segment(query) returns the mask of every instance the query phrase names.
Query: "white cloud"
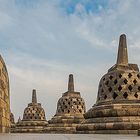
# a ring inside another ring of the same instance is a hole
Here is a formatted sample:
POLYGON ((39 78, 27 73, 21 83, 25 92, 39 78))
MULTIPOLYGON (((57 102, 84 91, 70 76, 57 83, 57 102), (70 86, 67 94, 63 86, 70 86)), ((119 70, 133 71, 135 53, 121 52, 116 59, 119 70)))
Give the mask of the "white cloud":
POLYGON ((1 18, 0 23, 0 30, 2 30, 2 29, 7 27, 8 26, 12 23, 12 18, 8 15, 6 13, 0 12, 0 20, 1 18))
POLYGON ((99 4, 99 12, 97 13, 93 11, 88 14, 85 12, 84 5, 79 4, 77 5, 74 13, 69 15, 65 12, 63 7, 60 7, 59 2, 55 0, 51 1, 36 1, 36 4, 30 5, 32 4, 21 6, 25 3, 15 3, 15 0, 0 0, 0 48, 8 66, 8 70, 10 74, 11 88, 11 106, 12 110, 17 117, 22 115, 24 109, 31 100, 31 89, 36 88, 38 92, 38 99, 42 104, 45 109, 47 117, 48 118, 55 114, 57 100, 61 97, 61 93, 67 91, 67 79, 69 73, 74 73, 76 83, 75 87, 77 91, 81 91, 81 95, 86 100, 88 110, 95 102, 98 88, 98 83, 101 77, 115 62, 119 35, 125 32, 128 36, 128 43, 130 55, 130 61, 138 63, 140 59, 139 57, 139 48, 140 29, 139 24, 140 20, 139 9, 140 3, 131 0, 127 1, 117 0, 110 0, 107 8, 102 7, 99 4))
MULTIPOLYGON (((12 111, 15 108, 18 113, 16 113, 16 118, 19 112, 20 116, 23 112, 23 110, 27 104, 27 103, 31 101, 31 89, 36 88, 38 92, 38 99, 42 104, 46 111, 47 109, 46 115, 47 113, 47 118, 53 116, 56 110, 56 105, 57 101, 61 96, 63 92, 67 91, 67 86, 68 74, 72 72, 73 74, 74 72, 75 80, 75 87, 76 91, 81 91, 81 94, 83 98, 88 98, 89 104, 86 100, 87 104, 88 109, 89 108, 92 102, 96 100, 97 87, 98 85, 96 79, 99 79, 100 75, 99 73, 95 76, 94 74, 96 73, 96 69, 91 66, 85 67, 73 65, 74 66, 63 65, 65 64, 60 64, 52 62, 33 60, 31 62, 25 59, 24 61, 26 61, 27 67, 23 68, 12 66, 8 66, 9 71, 11 76, 10 80, 11 82, 11 102, 12 106, 16 106, 18 102, 19 105, 17 109, 17 107, 13 107, 12 111), (77 70, 73 70, 73 67, 77 68, 75 69, 77 70), (52 108, 49 107, 51 104, 52 108), (95 79, 91 77, 96 77, 95 79), (95 93, 92 91, 96 91, 95 93), (35 64, 37 63, 38 65, 35 64), (21 102, 22 99, 22 104, 21 102)), ((101 71, 104 66, 100 66, 101 71)))

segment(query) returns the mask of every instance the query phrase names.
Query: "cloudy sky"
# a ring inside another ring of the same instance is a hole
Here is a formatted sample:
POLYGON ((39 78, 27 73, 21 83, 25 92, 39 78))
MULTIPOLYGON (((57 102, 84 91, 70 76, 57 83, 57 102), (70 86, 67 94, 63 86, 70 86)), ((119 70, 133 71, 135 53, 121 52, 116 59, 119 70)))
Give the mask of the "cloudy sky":
POLYGON ((20 116, 22 117, 24 109, 31 100, 32 88, 37 90, 38 101, 42 103, 42 105, 45 110, 47 119, 49 119, 55 114, 57 101, 67 89, 68 74, 72 73, 74 74, 75 82, 75 90, 80 92, 86 103, 87 110, 95 103, 98 89, 99 80, 116 61, 116 57, 118 44, 119 35, 125 33, 127 36, 129 52, 129 61, 140 65, 140 14, 139 10, 140 4, 140 0, 63 0, 0 0, 0 52, 7 64, 10 80, 11 109, 14 114, 16 119, 20 116))

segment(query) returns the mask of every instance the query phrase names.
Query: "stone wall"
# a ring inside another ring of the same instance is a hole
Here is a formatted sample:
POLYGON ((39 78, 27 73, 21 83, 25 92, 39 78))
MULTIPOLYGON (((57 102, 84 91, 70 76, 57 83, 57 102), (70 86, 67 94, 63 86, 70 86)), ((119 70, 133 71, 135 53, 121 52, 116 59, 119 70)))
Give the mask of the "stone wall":
POLYGON ((8 73, 4 62, 1 56, 0 57, 0 133, 8 133, 10 129, 10 105, 9 90, 9 82, 8 73))

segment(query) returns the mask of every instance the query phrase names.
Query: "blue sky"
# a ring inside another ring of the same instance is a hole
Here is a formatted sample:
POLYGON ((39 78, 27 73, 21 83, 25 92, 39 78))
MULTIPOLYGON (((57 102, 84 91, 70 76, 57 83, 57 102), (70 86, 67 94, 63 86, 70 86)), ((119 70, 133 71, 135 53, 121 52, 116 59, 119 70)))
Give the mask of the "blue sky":
POLYGON ((68 74, 73 73, 75 78, 75 87, 76 91, 80 91, 82 96, 86 102, 87 110, 95 103, 98 90, 98 84, 100 79, 116 61, 116 59, 119 35, 125 33, 127 36, 129 52, 129 61, 135 63, 140 64, 140 58, 139 54, 140 50, 140 25, 139 27, 140 19, 139 9, 140 5, 140 1, 126 0, 68 0, 4 0, 0 0, 0 51, 6 62, 8 68, 10 79, 11 101, 11 109, 14 114, 16 119, 23 114, 23 110, 31 100, 31 92, 33 88, 36 88, 38 93, 38 101, 41 102, 46 112, 47 119, 49 119, 55 114, 57 101, 67 89, 68 74))
POLYGON ((84 8, 87 14, 91 13, 89 12, 93 13, 92 12, 97 14, 101 11, 99 10, 106 9, 108 6, 108 1, 106 0, 73 0, 75 1, 70 0, 66 1, 62 0, 60 2, 60 6, 62 6, 65 11, 68 15, 73 14, 75 13, 77 5, 81 4, 84 8))

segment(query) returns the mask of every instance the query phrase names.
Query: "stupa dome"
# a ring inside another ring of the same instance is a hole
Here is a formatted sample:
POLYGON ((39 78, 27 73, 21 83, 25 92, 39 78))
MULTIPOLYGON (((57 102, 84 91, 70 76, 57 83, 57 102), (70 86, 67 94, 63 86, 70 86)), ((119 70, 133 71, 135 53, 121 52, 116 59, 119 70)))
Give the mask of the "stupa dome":
POLYGON ((0 133, 9 133, 10 129, 10 91, 8 71, 7 70, 6 65, 1 55, 0 56, 0 133))
POLYGON ((57 107, 56 115, 63 115, 68 114, 72 116, 83 115, 85 112, 85 103, 83 99, 81 97, 80 92, 75 92, 74 89, 74 81, 73 76, 71 73, 69 76, 68 89, 68 91, 64 93, 60 99, 58 100, 57 107))
POLYGON ((72 74, 69 75, 68 86, 68 91, 62 94, 62 97, 58 100, 56 113, 52 118, 52 119, 48 121, 49 123, 47 127, 45 128, 45 132, 48 133, 75 133, 76 131, 76 126, 84 120, 85 108, 85 103, 83 99, 84 98, 81 98, 80 92, 76 92, 74 89, 74 79, 72 74))
POLYGON ((46 120, 45 116, 45 112, 43 108, 42 108, 40 103, 37 103, 36 92, 36 90, 33 90, 32 97, 32 103, 30 103, 29 102, 28 107, 26 107, 24 111, 23 118, 24 122, 26 120, 30 121, 28 120, 46 120))
POLYGON ((11 112, 10 116, 10 120, 11 124, 15 124, 14 116, 12 112, 11 112))
POLYGON ((99 83, 99 85, 97 99, 96 103, 85 113, 85 120, 82 124, 77 126, 77 130, 81 133, 101 133, 122 134, 136 134, 138 129, 140 128, 140 74, 139 69, 137 65, 138 64, 132 64, 128 63, 128 55, 127 50, 126 35, 122 34, 120 37, 117 60, 116 64, 109 69, 107 73, 101 79, 99 83))
POLYGON ((140 74, 138 66, 135 64, 129 64, 128 62, 127 47, 126 40, 126 36, 121 34, 120 39, 117 62, 112 68, 108 70, 108 73, 103 76, 100 81, 99 86, 98 93, 97 104, 106 104, 124 102, 126 103, 135 101, 136 102, 140 102, 140 74))
POLYGON ((14 133, 43 133, 44 129, 44 127, 46 127, 48 123, 46 120, 45 116, 45 112, 40 103, 37 103, 36 90, 34 89, 32 93, 32 102, 28 104, 29 105, 25 108, 23 116, 23 118, 21 121, 20 116, 17 123, 16 124, 14 129, 11 129, 11 132, 14 133))

